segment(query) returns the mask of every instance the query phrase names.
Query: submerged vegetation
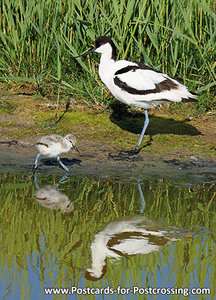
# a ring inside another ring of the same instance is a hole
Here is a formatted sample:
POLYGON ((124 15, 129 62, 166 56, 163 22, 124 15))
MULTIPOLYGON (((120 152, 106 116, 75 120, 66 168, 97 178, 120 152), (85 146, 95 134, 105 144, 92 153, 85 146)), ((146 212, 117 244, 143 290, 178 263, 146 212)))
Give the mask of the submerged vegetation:
POLYGON ((177 79, 194 91, 202 92, 197 107, 206 110, 212 109, 215 104, 216 58, 216 30, 215 0, 183 0, 177 1, 169 0, 163 1, 157 0, 153 1, 145 0, 138 1, 132 0, 116 0, 112 1, 90 0, 59 1, 55 0, 34 0, 30 1, 22 0, 2 0, 0 4, 0 79, 2 86, 7 87, 14 83, 18 86, 22 83, 31 84, 43 95, 53 95, 57 102, 66 94, 76 99, 84 99, 89 104, 108 103, 107 93, 98 76, 97 70, 99 59, 96 54, 88 58, 82 58, 74 59, 73 57, 88 49, 97 36, 107 34, 114 40, 118 51, 118 58, 124 58, 145 62, 177 79))
MULTIPOLYGON (((108 258, 106 272, 103 278, 96 282, 92 282, 83 277, 84 271, 91 266, 91 246, 96 234, 102 231, 109 222, 138 214, 141 208, 141 200, 137 182, 121 182, 109 179, 103 180, 91 177, 70 176, 59 185, 59 190, 67 196, 74 205, 74 210, 68 213, 43 207, 36 200, 34 195, 37 190, 32 175, 15 174, 1 174, 0 189, 1 194, 0 209, 0 262, 1 268, 0 295, 16 299, 16 293, 20 295, 20 299, 43 298, 43 287, 102 286, 110 286, 115 288, 119 285, 126 287, 138 286, 167 287, 210 287, 212 292, 209 298, 200 295, 199 299, 214 299, 215 283, 215 227, 216 217, 215 186, 213 181, 206 179, 205 183, 194 183, 187 179, 187 184, 181 179, 175 181, 164 179, 143 180, 140 183, 146 204, 142 215, 153 222, 158 229, 169 228, 177 232, 180 228, 180 236, 175 236, 180 239, 172 244, 146 255, 121 256, 119 260, 108 258)), ((61 176, 39 174, 37 178, 39 187, 53 186, 60 180, 61 176)), ((54 299, 62 299, 61 295, 54 299)), ((93 295, 88 299, 96 299, 93 295)), ((120 295, 117 299, 125 299, 120 295)), ((174 296, 168 299, 177 299, 174 296)))

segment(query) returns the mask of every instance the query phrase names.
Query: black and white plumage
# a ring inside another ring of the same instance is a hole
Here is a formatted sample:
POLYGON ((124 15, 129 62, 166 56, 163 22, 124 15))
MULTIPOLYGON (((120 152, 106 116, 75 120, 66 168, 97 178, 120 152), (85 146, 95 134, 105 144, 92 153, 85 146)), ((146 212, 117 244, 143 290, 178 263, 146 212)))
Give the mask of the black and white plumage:
POLYGON ((51 158, 53 157, 57 157, 57 160, 61 166, 66 172, 70 172, 70 170, 61 162, 60 158, 60 154, 69 152, 69 151, 72 147, 78 151, 76 147, 76 138, 73 134, 69 134, 64 137, 63 137, 59 135, 48 135, 41 138, 36 142, 36 148, 37 148, 39 152, 36 158, 33 170, 36 170, 38 163, 38 161, 41 155, 47 156, 51 158))
POLYGON ((91 245, 91 256, 92 260, 91 267, 85 271, 85 276, 88 280, 95 281, 101 279, 104 275, 106 271, 107 258, 110 258, 114 260, 118 260, 122 257, 126 257, 134 255, 147 254, 159 250, 163 246, 169 245, 171 243, 177 241, 175 238, 169 237, 169 232, 166 230, 160 230, 157 225, 150 220, 143 216, 132 216, 128 217, 121 217, 107 224, 103 230, 96 234, 94 240, 91 245))
POLYGON ((99 68, 99 75, 101 79, 116 99, 128 105, 130 105, 145 109, 145 117, 146 117, 143 129, 138 143, 135 149, 135 152, 139 152, 139 148, 144 134, 149 122, 147 111, 146 109, 162 104, 176 102, 192 102, 196 101, 196 95, 188 90, 185 86, 181 84, 167 75, 156 70, 143 63, 124 60, 115 61, 116 57, 116 47, 110 38, 106 36, 98 36, 95 41, 95 47, 86 52, 80 56, 93 52, 101 53, 101 56, 99 68))

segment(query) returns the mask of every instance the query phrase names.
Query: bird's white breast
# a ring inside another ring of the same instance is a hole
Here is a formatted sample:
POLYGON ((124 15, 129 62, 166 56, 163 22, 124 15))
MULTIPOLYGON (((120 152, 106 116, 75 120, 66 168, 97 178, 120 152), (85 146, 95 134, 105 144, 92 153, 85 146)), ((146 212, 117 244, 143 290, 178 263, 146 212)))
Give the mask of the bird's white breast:
POLYGON ((131 62, 123 60, 119 61, 109 60, 102 60, 103 56, 102 55, 99 67, 99 75, 102 81, 107 87, 115 98, 120 101, 126 104, 130 105, 127 101, 126 97, 126 93, 125 93, 119 88, 114 84, 114 77, 116 72, 120 69, 128 66, 129 65, 136 65, 132 62, 131 62))

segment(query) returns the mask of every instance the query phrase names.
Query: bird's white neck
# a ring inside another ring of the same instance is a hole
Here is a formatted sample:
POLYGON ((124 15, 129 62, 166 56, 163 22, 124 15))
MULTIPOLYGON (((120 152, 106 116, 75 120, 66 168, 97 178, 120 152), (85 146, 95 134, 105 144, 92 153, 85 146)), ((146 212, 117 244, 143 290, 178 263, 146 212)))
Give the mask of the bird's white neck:
POLYGON ((119 255, 114 252, 107 247, 107 243, 110 237, 110 235, 105 233, 103 231, 94 236, 96 237, 95 238, 91 246, 91 254, 92 258, 91 271, 96 277, 100 277, 102 274, 103 269, 106 264, 106 258, 108 257, 119 258, 119 255))
POLYGON ((110 49, 110 51, 105 52, 101 54, 100 63, 107 62, 108 60, 110 64, 113 60, 114 63, 114 59, 112 59, 112 49, 110 49))
POLYGON ((112 53, 103 53, 101 56, 100 60, 99 71, 99 75, 101 79, 105 85, 109 86, 109 85, 111 78, 113 64, 116 62, 111 58, 112 53))
POLYGON ((94 273, 94 276, 99 277, 101 276, 103 268, 106 263, 105 260, 106 260, 107 252, 106 254, 107 250, 106 246, 107 238, 103 236, 105 235, 96 234, 95 239, 92 244, 91 246, 91 250, 92 262, 91 268, 92 276, 94 273))

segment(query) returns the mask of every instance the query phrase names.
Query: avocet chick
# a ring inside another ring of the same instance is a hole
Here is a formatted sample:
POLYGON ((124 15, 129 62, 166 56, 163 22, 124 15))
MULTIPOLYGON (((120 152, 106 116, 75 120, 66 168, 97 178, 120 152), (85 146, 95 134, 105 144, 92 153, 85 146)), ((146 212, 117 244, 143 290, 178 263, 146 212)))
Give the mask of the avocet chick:
POLYGON ((36 142, 36 148, 37 148, 39 152, 36 157, 35 163, 33 168, 34 172, 36 170, 38 165, 38 161, 41 155, 47 156, 51 158, 56 157, 57 157, 57 160, 62 168, 67 172, 71 171, 61 162, 60 158, 60 154, 65 153, 66 153, 72 148, 78 151, 79 152, 75 145, 76 143, 76 138, 73 134, 69 134, 64 137, 63 137, 59 135, 48 135, 41 138, 36 142))

